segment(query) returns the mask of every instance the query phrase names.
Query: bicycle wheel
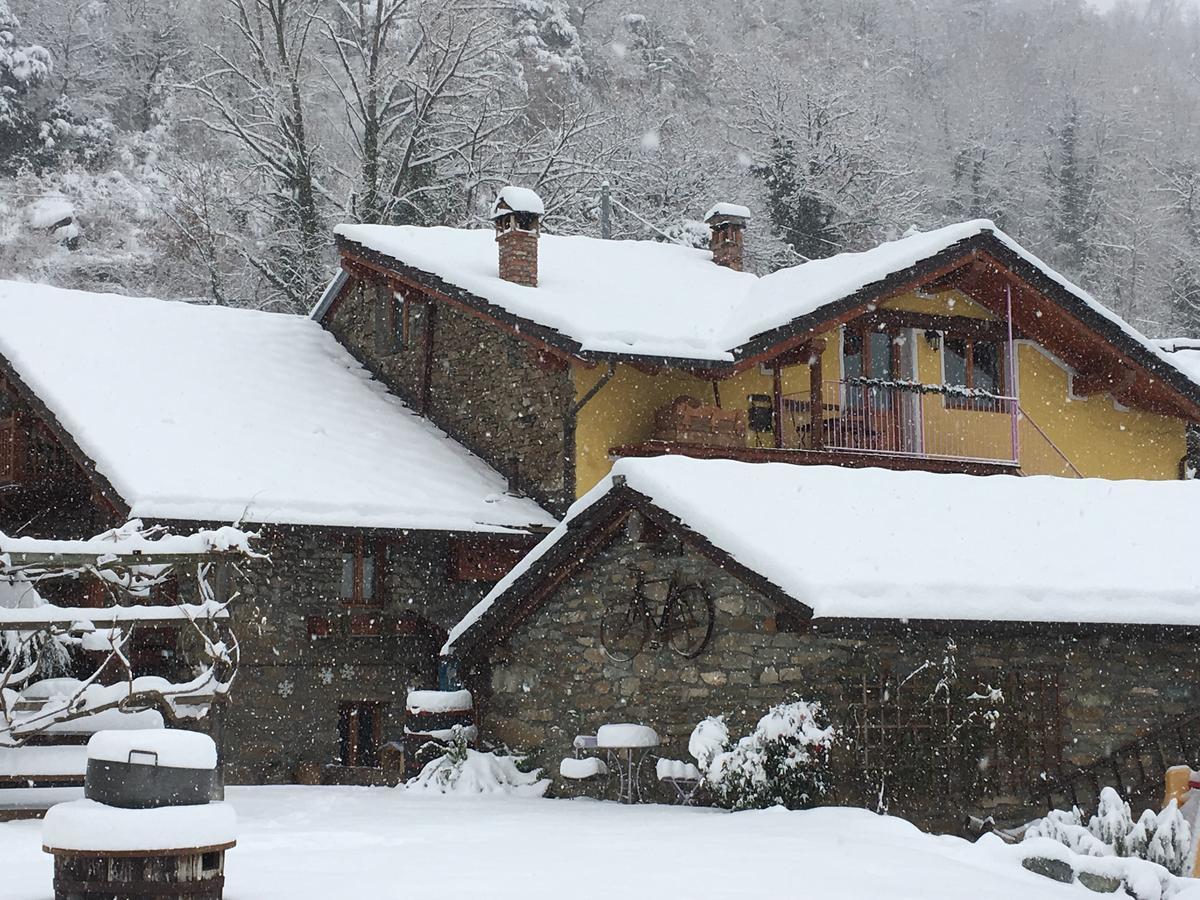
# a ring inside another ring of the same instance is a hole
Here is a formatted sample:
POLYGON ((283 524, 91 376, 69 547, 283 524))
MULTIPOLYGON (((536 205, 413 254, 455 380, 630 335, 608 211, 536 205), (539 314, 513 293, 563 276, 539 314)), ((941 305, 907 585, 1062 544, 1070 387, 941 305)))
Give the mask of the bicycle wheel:
POLYGON ((699 655, 707 645, 711 637, 715 622, 715 606, 702 585, 692 584, 673 587, 670 594, 666 619, 669 645, 674 652, 685 658, 691 659, 699 655))
POLYGON ((644 647, 649 631, 649 624, 642 602, 635 596, 622 603, 617 603, 606 610, 601 619, 601 643, 609 657, 616 661, 625 662, 631 661, 644 647))

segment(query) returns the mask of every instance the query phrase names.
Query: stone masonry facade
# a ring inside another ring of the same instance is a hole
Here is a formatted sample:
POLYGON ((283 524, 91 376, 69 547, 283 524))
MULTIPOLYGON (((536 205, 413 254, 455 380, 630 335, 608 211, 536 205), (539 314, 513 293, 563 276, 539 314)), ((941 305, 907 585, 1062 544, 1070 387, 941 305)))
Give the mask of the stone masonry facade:
MULTIPOLYGON (((460 674, 475 691, 486 739, 530 752, 551 774, 572 750, 572 738, 612 721, 651 724, 662 737, 664 757, 688 760, 687 741, 694 726, 708 715, 724 714, 733 736, 745 734, 771 705, 799 697, 821 701, 842 735, 835 758, 836 802, 875 806, 880 785, 870 779, 867 722, 877 725, 863 692, 886 672, 894 673, 892 684, 921 673, 905 690, 931 694, 950 654, 964 693, 1004 685, 1007 693, 998 709, 1004 735, 1054 734, 1058 747, 1043 747, 1023 775, 1038 778, 1040 758, 1058 758, 1062 764, 1084 764, 1132 740, 1139 729, 1196 708, 1200 686, 1180 674, 1196 671, 1200 650, 1193 641, 1158 635, 1073 634, 1046 628, 999 636, 965 630, 939 632, 892 623, 850 626, 829 631, 788 625, 787 611, 676 539, 641 542, 627 528, 577 570, 504 642, 465 662, 460 674), (656 577, 676 573, 705 586, 716 607, 716 625, 710 643, 698 658, 689 660, 651 642, 629 663, 610 659, 599 636, 602 610, 627 601, 638 569, 656 577), (1051 702, 1036 708, 1018 685, 1046 685, 1055 685, 1051 702)), ((958 785, 951 796, 920 796, 920 790, 892 799, 891 811, 935 827, 960 827, 966 811, 1012 818, 1029 809, 1029 784, 993 784, 986 790, 958 785)), ((966 761, 966 769, 1000 777, 1014 768, 1012 760, 994 759, 992 749, 966 761)), ((556 780, 554 790, 569 794, 575 786, 556 780)), ((926 770, 933 755, 918 760, 926 770)))
POLYGON ((567 461, 564 422, 575 395, 569 369, 540 363, 532 346, 505 331, 451 305, 414 296, 390 316, 379 313, 393 293, 385 286, 359 279, 350 284, 325 324, 328 329, 398 396, 504 475, 511 485, 554 511, 562 512, 571 501, 565 475, 567 461), (401 327, 400 322, 407 321, 405 340, 399 344, 379 331, 401 327))
POLYGON ((283 526, 264 530, 261 546, 271 559, 251 564, 235 617, 243 657, 227 723, 227 778, 232 782, 287 782, 295 780, 300 766, 322 767, 339 761, 338 721, 340 705, 353 702, 382 704, 382 742, 402 740, 406 692, 437 687, 436 657, 445 630, 478 601, 489 584, 455 580, 450 576, 449 539, 444 533, 422 532, 388 535, 381 605, 346 607, 341 598, 342 555, 346 531, 283 526), (315 638, 310 632, 313 619, 329 621, 329 636, 315 638), (374 633, 355 635, 355 625, 374 633))

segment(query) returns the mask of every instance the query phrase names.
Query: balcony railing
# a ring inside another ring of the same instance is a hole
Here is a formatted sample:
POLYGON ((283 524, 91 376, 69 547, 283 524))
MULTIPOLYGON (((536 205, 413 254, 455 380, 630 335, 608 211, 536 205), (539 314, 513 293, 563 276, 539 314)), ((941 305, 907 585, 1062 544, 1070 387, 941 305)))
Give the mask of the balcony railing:
POLYGON ((865 378, 852 378, 824 382, 818 399, 810 392, 781 396, 783 445, 808 449, 826 449, 922 458, 994 463, 1016 463, 1018 458, 1018 407, 1017 398, 962 387, 865 378), (820 402, 819 414, 814 413, 814 402, 820 402))

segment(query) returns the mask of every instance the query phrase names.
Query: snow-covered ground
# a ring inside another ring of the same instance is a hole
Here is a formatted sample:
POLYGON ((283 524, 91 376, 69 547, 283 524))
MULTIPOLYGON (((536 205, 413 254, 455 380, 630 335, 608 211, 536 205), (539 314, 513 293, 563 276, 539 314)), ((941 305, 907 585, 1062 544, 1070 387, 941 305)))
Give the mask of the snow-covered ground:
MULTIPOLYGON (((658 806, 627 807, 596 801, 418 796, 389 788, 283 787, 230 788, 228 798, 239 813, 240 844, 227 855, 227 900, 330 900, 363 892, 378 897, 517 898, 524 900, 615 897, 637 900, 670 898, 829 897, 881 900, 1033 900, 1092 896, 1083 888, 1055 883, 1022 870, 1013 850, 990 838, 976 845, 956 838, 928 836, 904 821, 849 809, 726 813, 704 809, 658 806)), ((0 823, 0 899, 39 900, 51 898, 51 858, 40 851, 40 822, 0 823)))

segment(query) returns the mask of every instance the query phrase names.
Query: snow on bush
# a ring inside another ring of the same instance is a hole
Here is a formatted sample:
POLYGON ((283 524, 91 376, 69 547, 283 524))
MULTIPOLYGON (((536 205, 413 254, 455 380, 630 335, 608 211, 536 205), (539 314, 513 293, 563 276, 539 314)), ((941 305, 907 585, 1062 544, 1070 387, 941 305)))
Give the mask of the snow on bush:
POLYGON ((468 746, 465 730, 460 726, 454 726, 446 753, 426 764, 417 777, 405 783, 405 790, 430 793, 460 795, 500 794, 530 797, 542 797, 550 784, 550 779, 540 779, 541 769, 525 772, 519 767, 525 757, 498 753, 476 751, 468 746))
POLYGON ((689 742, 689 751, 696 761, 717 804, 733 810, 758 809, 780 805, 790 809, 799 809, 812 805, 827 793, 829 782, 829 756, 836 734, 834 727, 820 724, 825 714, 819 703, 799 700, 772 707, 752 732, 731 745, 728 730, 722 718, 709 717, 696 727, 689 742))
POLYGON ((1082 813, 1077 806, 1070 811, 1056 810, 1031 824, 1025 833, 1025 840, 1047 838, 1064 845, 1078 855, 1101 857, 1108 856, 1138 858, 1158 864, 1174 875, 1181 875, 1190 870, 1191 840, 1190 827, 1173 800, 1159 813, 1146 809, 1135 823, 1129 806, 1114 788, 1105 787, 1101 793, 1096 814, 1084 826, 1082 813))

